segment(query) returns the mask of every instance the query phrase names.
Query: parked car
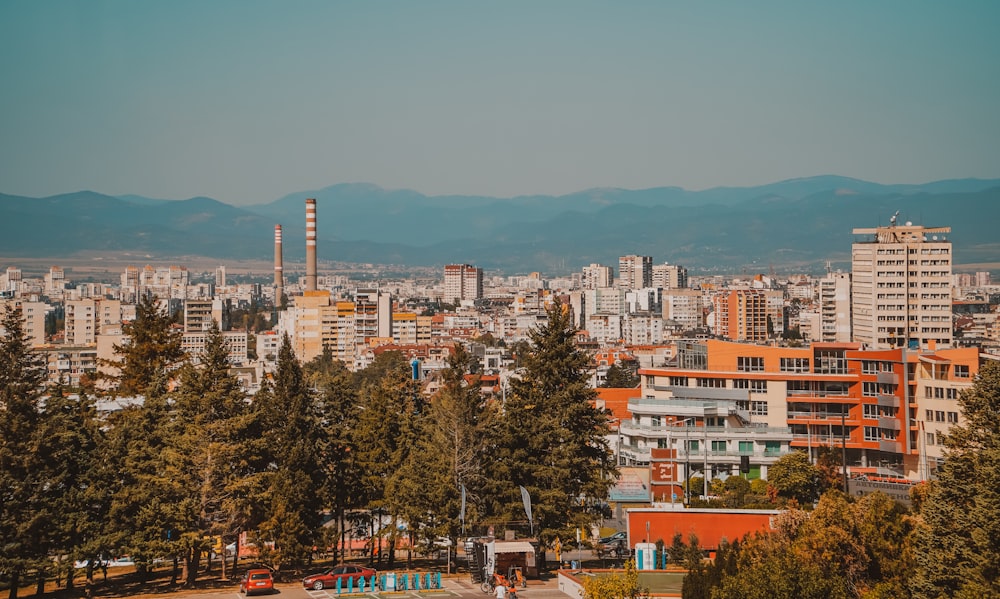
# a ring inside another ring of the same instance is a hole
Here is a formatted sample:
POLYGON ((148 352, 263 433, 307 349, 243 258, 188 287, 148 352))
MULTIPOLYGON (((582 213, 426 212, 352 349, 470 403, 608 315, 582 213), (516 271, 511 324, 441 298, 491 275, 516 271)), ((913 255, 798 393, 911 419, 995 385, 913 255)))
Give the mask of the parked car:
POLYGON ((597 549, 612 550, 619 546, 620 542, 622 545, 627 544, 627 534, 623 531, 619 531, 611 535, 599 539, 597 545, 597 549))
POLYGON ((273 584, 273 578, 270 570, 261 568, 247 570, 241 578, 238 591, 248 596, 253 594, 262 593, 272 593, 274 589, 273 584))
POLYGON ((309 575, 302 579, 304 587, 319 590, 326 588, 336 588, 338 579, 340 580, 341 588, 346 589, 353 582, 354 588, 358 588, 362 577, 366 579, 366 584, 370 583, 372 577, 377 575, 377 571, 371 568, 350 564, 341 564, 323 572, 309 575))

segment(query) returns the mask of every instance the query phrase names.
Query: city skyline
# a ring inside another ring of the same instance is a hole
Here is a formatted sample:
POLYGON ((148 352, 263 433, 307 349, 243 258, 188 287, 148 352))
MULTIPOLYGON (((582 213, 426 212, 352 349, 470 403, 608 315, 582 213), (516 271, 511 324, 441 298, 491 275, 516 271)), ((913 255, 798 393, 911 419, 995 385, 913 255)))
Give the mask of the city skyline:
POLYGON ((1000 7, 988 2, 883 4, 845 3, 830 6, 630 3, 624 6, 569 2, 481 4, 438 2, 376 6, 360 3, 303 3, 294 11, 267 3, 4 3, 0 8, 0 69, 8 86, 0 105, 6 117, 0 126, 0 192, 38 197, 89 189, 113 195, 132 194, 173 199, 206 196, 234 205, 263 204, 291 192, 346 182, 371 182, 389 189, 409 188, 425 194, 489 195, 564 194, 595 187, 627 188, 745 186, 831 173, 884 183, 919 183, 938 179, 1000 176, 995 143, 1000 127, 993 108, 1000 99, 996 57, 1000 44, 991 31, 1000 7))

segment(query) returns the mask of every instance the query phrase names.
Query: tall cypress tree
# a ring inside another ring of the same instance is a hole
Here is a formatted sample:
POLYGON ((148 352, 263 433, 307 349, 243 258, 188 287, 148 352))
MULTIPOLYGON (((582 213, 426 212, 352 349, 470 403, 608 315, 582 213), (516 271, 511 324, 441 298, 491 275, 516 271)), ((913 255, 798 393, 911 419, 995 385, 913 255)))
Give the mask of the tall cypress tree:
POLYGON ((16 599, 21 578, 30 566, 41 564, 47 557, 45 553, 52 534, 50 515, 53 507, 47 488, 45 465, 39 450, 41 445, 41 404, 46 376, 46 367, 43 358, 32 350, 19 311, 7 305, 0 323, 4 335, 0 338, 0 570, 8 573, 10 584, 9 598, 16 599))
POLYGON ((937 480, 931 481, 929 494, 921 506, 919 523, 915 532, 916 575, 911 578, 911 589, 915 598, 962 597, 1000 597, 1000 362, 988 361, 982 365, 972 388, 960 393, 959 400, 966 424, 953 427, 945 437, 947 452, 944 464, 937 470, 937 480))
POLYGON ((495 475, 493 494, 500 501, 492 507, 497 521, 525 521, 519 487, 524 486, 530 494, 536 534, 545 543, 557 536, 569 536, 575 528, 588 526, 602 516, 594 504, 605 499, 616 471, 613 456, 605 439, 610 430, 606 414, 595 406, 596 391, 589 386, 588 366, 590 359, 575 344, 575 329, 567 306, 556 303, 547 310, 548 321, 531 334, 531 349, 522 359, 523 375, 511 380, 511 392, 507 394, 502 425, 497 430, 496 446, 490 471, 495 475))

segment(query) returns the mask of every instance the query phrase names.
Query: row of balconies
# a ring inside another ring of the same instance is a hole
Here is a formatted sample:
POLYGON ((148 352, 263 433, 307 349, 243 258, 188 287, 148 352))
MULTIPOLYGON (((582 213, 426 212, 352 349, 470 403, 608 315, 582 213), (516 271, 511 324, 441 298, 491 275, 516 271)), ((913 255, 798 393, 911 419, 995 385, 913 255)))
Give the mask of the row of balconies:
POLYGON ((685 427, 639 424, 629 421, 623 421, 620 425, 619 430, 622 435, 637 436, 648 438, 660 439, 664 438, 679 439, 689 438, 695 440, 708 438, 710 440, 749 439, 778 441, 791 439, 791 430, 787 427, 685 427))
MULTIPOLYGON (((763 463, 771 463, 787 453, 789 449, 742 451, 715 451, 693 450, 687 455, 683 450, 679 450, 676 457, 669 460, 671 462, 684 462, 689 460, 693 462, 703 462, 707 459, 711 463, 730 463, 738 461, 742 456, 749 456, 752 462, 763 463)), ((624 445, 619 448, 620 455, 632 460, 640 462, 649 462, 651 453, 649 447, 641 447, 634 445, 624 445)))

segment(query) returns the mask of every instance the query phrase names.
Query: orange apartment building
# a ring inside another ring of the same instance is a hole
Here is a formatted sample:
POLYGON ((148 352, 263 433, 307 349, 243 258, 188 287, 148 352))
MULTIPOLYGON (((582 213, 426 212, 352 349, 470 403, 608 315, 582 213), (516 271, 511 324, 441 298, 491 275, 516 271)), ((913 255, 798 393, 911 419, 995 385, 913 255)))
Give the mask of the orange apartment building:
POLYGON ((663 414, 671 414, 670 399, 682 399, 701 389, 708 396, 714 388, 742 397, 736 401, 740 410, 748 414, 753 427, 788 427, 792 433, 790 447, 813 453, 819 447, 846 448, 850 474, 882 475, 917 480, 927 479, 942 459, 941 435, 951 426, 963 422, 957 394, 971 386, 982 358, 977 348, 910 350, 902 348, 876 351, 862 350, 858 343, 818 343, 802 348, 751 345, 727 341, 680 342, 675 359, 665 368, 640 368, 642 397, 649 406, 649 400, 663 399, 663 414))

